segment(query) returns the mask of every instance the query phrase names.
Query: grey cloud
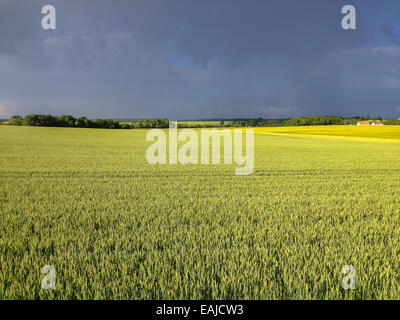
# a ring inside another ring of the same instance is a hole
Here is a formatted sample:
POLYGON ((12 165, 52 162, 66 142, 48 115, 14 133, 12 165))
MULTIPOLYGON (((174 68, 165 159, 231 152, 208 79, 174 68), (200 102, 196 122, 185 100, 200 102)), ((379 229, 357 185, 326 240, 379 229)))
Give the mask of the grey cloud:
MULTIPOLYGON (((243 1, 177 0, 128 1, 88 0, 83 2, 75 0, 65 1, 54 0, 58 15, 58 24, 64 34, 76 35, 93 34, 99 27, 110 30, 136 31, 142 44, 154 50, 162 50, 165 45, 174 45, 181 54, 189 56, 196 62, 205 67, 214 57, 231 66, 241 65, 256 57, 285 56, 307 58, 311 59, 330 50, 347 48, 355 45, 362 40, 362 31, 344 32, 338 26, 341 18, 340 9, 347 1, 310 0, 306 1, 280 0, 260 1, 262 0, 243 1)), ((34 25, 18 26, 10 35, 15 41, 22 40, 34 32, 40 32, 39 21, 34 25)), ((31 1, 32 5, 23 16, 29 18, 31 24, 32 17, 38 18, 42 1, 31 1)), ((13 14, 7 14, 3 26, 10 26, 10 21, 23 11, 14 9, 13 14)), ((13 49, 12 42, 5 46, 13 49)), ((359 24, 364 19, 361 15, 359 24)))
POLYGON ((318 65, 304 77, 303 81, 299 82, 296 89, 288 95, 286 102, 300 104, 302 114, 311 115, 316 114, 323 115, 338 114, 347 116, 373 114, 380 114, 384 116, 392 115, 400 100, 400 67, 398 63, 400 59, 400 49, 395 47, 385 48, 366 48, 343 51, 332 55, 318 65))
MULTIPOLYGON (((171 117, 175 118, 254 117, 260 116, 279 117, 319 114, 350 115, 383 112, 393 112, 400 104, 398 85, 400 55, 397 47, 380 47, 365 31, 376 8, 385 9, 383 2, 371 0, 355 1, 357 9, 357 30, 345 31, 340 28, 341 7, 349 2, 340 0, 268 0, 231 1, 191 0, 67 0, 51 0, 57 11, 57 31, 45 32, 40 28, 40 8, 49 1, 0 1, 0 105, 7 106, 7 112, 48 112, 84 114, 90 117, 171 117)), ((374 21, 378 33, 384 33, 395 45, 398 38, 394 27, 380 28, 382 21, 374 21)))
POLYGON ((396 32, 394 27, 387 24, 386 24, 382 26, 381 31, 384 34, 389 38, 392 43, 399 45, 400 43, 400 37, 396 32))

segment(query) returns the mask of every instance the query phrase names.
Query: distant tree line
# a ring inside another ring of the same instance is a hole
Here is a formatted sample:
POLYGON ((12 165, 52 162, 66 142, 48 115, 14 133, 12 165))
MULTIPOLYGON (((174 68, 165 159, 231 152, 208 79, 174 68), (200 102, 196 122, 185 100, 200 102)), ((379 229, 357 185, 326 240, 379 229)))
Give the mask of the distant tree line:
POLYGON ((270 119, 256 118, 254 119, 242 119, 224 120, 220 120, 220 126, 223 127, 269 127, 284 126, 285 122, 288 119, 270 119))
MULTIPOLYGON (((287 126, 303 126, 322 125, 341 125, 345 124, 343 118, 330 116, 322 117, 317 116, 315 117, 302 117, 290 119, 285 122, 286 127, 287 126)), ((353 124, 351 123, 345 123, 348 124, 353 124)), ((357 121, 354 122, 357 123, 357 121)))
POLYGON ((387 120, 386 120, 383 122, 387 125, 400 125, 400 119, 389 119, 387 120))
MULTIPOLYGON (((38 114, 29 114, 24 117, 15 115, 6 123, 10 125, 25 126, 58 127, 93 128, 118 129, 155 128, 169 128, 169 119, 159 119, 143 120, 132 122, 121 122, 111 119, 103 119, 91 120, 85 117, 76 118, 70 115, 65 115, 57 116, 38 114)), ((300 117, 289 119, 262 119, 264 118, 247 119, 219 120, 219 127, 266 127, 289 126, 303 126, 326 125, 355 125, 358 121, 367 120, 378 120, 382 121, 387 125, 400 125, 400 120, 392 119, 382 120, 382 117, 378 116, 373 117, 369 116, 363 117, 358 116, 350 118, 346 118, 331 116, 300 117)), ((198 128, 215 127, 218 122, 214 123, 198 121, 191 123, 178 123, 179 128, 198 128)))
POLYGON ((233 127, 263 127, 286 126, 304 126, 327 125, 356 125, 358 121, 367 120, 376 120, 383 121, 387 125, 400 125, 400 120, 394 119, 382 120, 382 116, 371 116, 367 115, 369 116, 363 117, 357 116, 349 118, 338 117, 332 116, 324 116, 302 117, 287 119, 265 119, 261 118, 253 119, 244 119, 224 120, 220 120, 220 126, 233 127))
POLYGON ((130 127, 133 128, 168 128, 169 126, 169 120, 167 119, 162 119, 164 120, 158 119, 153 119, 151 120, 142 120, 134 122, 129 123, 130 127))
POLYGON ((364 117, 357 116, 350 118, 346 118, 330 116, 316 117, 303 117, 290 119, 285 121, 284 126, 301 126, 324 125, 356 125, 360 121, 366 121, 371 120, 371 121, 375 120, 382 121, 387 125, 400 125, 400 120, 394 119, 389 119, 383 120, 381 116, 369 116, 364 117))
POLYGON ((261 118, 251 119, 236 119, 228 121, 226 120, 221 120, 220 123, 221 126, 236 127, 267 127, 290 126, 299 126, 322 125, 333 125, 352 124, 356 124, 358 120, 354 119, 346 119, 338 117, 331 116, 327 116, 321 117, 303 117, 288 119, 265 119, 261 118))
POLYGON ((70 115, 53 116, 49 114, 45 115, 41 114, 28 114, 23 118, 17 115, 12 116, 8 123, 9 125, 26 126, 54 127, 87 128, 123 129, 146 128, 169 128, 169 121, 166 119, 162 120, 158 119, 149 120, 145 120, 129 123, 121 123, 112 119, 103 119, 91 120, 85 117, 76 118, 70 115))

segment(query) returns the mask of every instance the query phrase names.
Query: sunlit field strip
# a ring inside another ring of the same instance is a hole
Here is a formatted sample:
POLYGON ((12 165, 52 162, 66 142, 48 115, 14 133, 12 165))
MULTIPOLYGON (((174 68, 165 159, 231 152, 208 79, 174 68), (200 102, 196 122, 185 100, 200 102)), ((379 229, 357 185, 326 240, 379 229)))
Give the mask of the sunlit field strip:
POLYGON ((392 126, 376 127, 372 126, 368 127, 358 126, 310 126, 308 127, 276 127, 260 128, 256 128, 256 133, 269 133, 292 134, 324 135, 333 136, 356 137, 387 139, 391 139, 400 140, 400 126, 392 126))

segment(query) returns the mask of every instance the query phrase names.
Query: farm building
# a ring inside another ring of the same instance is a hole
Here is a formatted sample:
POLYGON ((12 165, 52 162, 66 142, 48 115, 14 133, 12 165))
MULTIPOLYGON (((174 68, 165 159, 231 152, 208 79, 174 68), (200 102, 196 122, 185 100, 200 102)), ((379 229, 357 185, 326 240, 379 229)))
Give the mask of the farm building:
POLYGON ((357 124, 357 126, 370 126, 370 123, 367 121, 359 121, 357 124))
POLYGON ((384 126, 384 123, 382 122, 374 122, 370 125, 375 126, 384 126))

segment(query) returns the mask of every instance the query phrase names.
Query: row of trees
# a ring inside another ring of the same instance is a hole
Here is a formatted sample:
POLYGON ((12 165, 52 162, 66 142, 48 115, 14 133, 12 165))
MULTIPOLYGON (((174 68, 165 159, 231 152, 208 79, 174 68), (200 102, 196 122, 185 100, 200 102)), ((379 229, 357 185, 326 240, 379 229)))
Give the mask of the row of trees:
POLYGON ((386 120, 383 122, 387 125, 400 125, 400 119, 389 119, 387 120, 386 120))
POLYGON ((383 121, 387 125, 400 125, 400 120, 395 119, 391 119, 383 120, 381 116, 368 116, 366 117, 358 117, 360 116, 349 118, 344 118, 331 116, 321 117, 303 117, 290 119, 285 122, 284 126, 301 126, 322 125, 356 125, 358 121, 362 121, 375 120, 383 121))
POLYGON ((358 120, 354 118, 348 119, 337 117, 331 116, 321 117, 303 117, 288 119, 265 119, 261 118, 251 119, 236 119, 229 121, 224 120, 220 120, 220 126, 233 127, 266 127, 289 126, 299 126, 322 125, 333 125, 352 124, 356 124, 358 120))
POLYGON ((326 116, 328 117, 307 117, 293 118, 286 121, 285 120, 285 125, 288 126, 300 126, 321 125, 340 125, 344 124, 343 118, 336 117, 330 116, 326 116))
POLYGON ((104 119, 90 120, 85 117, 76 118, 70 115, 57 116, 37 114, 28 114, 23 118, 17 115, 12 116, 8 124, 13 125, 17 125, 49 127, 66 127, 89 128, 121 129, 146 128, 168 128, 170 122, 166 119, 162 120, 158 119, 150 120, 146 120, 130 123, 121 123, 112 119, 104 119))
POLYGON ((286 120, 287 119, 270 119, 256 118, 254 119, 242 119, 224 120, 220 120, 220 126, 223 127, 266 127, 283 126, 286 120))
MULTIPOLYGON (((265 119, 261 118, 253 119, 244 119, 228 121, 224 120, 220 120, 220 126, 239 127, 262 127, 285 126, 302 126, 325 125, 356 125, 358 121, 365 120, 382 120, 382 117, 378 116, 372 117, 368 115, 367 117, 358 117, 346 118, 331 116, 325 116, 303 117, 288 119, 265 119)), ((400 125, 400 120, 384 120, 385 124, 390 125, 400 125)))
MULTIPOLYGON (((169 119, 164 119, 141 120, 139 121, 126 123, 117 121, 110 119, 104 119, 90 120, 85 117, 75 118, 70 115, 57 116, 37 114, 30 114, 23 117, 16 115, 11 117, 7 124, 23 126, 66 127, 89 128, 124 129, 149 128, 169 128, 169 119)), ((219 125, 222 127, 262 127, 285 126, 302 126, 325 125, 354 125, 361 120, 381 120, 381 116, 369 117, 361 117, 345 118, 329 116, 303 117, 288 119, 262 119, 264 118, 249 119, 220 120, 219 125)), ((200 122, 196 122, 189 126, 178 124, 181 127, 209 127, 216 126, 200 122)), ((386 125, 400 125, 400 120, 395 119, 383 120, 386 125)))
POLYGON ((130 123, 129 124, 131 128, 168 128, 169 126, 169 120, 167 119, 162 119, 164 120, 158 119, 154 119, 150 120, 143 120, 130 123))

